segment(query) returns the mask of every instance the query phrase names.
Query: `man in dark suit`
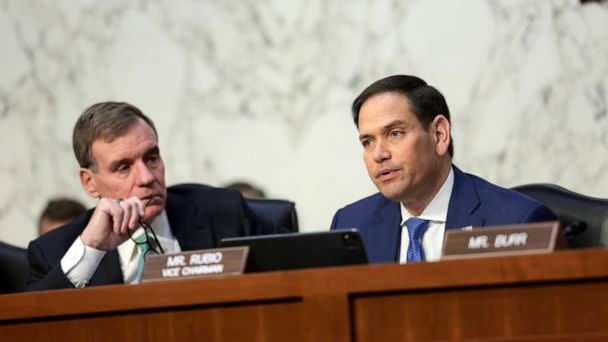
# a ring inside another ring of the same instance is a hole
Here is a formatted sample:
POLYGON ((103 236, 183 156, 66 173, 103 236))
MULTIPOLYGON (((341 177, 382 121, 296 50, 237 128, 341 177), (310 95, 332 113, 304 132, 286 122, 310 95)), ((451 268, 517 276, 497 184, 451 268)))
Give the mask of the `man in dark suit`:
POLYGON ((356 227, 361 233, 370 262, 412 262, 439 260, 445 230, 472 226, 478 227, 541 221, 553 221, 558 219, 546 206, 516 192, 499 187, 475 176, 464 173, 452 164, 453 150, 449 109, 443 95, 420 78, 403 74, 382 79, 367 87, 353 102, 352 109, 355 124, 358 128, 365 163, 368 173, 380 192, 349 205, 337 211, 331 224, 332 229, 356 227))
POLYGON ((222 238, 249 235, 256 229, 256 224, 241 195, 236 191, 191 184, 169 187, 168 192, 164 178, 164 164, 160 154, 157 133, 153 122, 137 108, 127 103, 105 102, 90 106, 79 118, 73 131, 73 148, 80 166, 79 175, 83 187, 88 194, 99 199, 97 206, 70 223, 46 234, 31 242, 28 248, 29 272, 27 286, 29 290, 39 290, 122 283, 138 283, 141 277, 145 255, 151 250, 169 252, 216 247, 222 238))

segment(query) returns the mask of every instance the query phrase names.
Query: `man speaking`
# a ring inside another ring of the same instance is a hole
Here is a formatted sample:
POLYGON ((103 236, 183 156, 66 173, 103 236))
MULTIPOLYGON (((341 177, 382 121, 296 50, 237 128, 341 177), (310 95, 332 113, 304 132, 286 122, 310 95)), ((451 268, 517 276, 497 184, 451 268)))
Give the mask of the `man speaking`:
POLYGON ((380 192, 351 204, 337 211, 332 221, 332 229, 356 227, 360 230, 370 262, 389 262, 398 261, 402 263, 439 260, 445 230, 472 226, 476 227, 556 220, 556 216, 544 205, 516 192, 496 186, 476 176, 464 173, 452 164, 453 150, 449 109, 443 95, 436 89, 418 77, 405 75, 396 75, 379 80, 368 87, 354 100, 352 107, 353 119, 359 131, 359 139, 363 149, 363 158, 369 175, 380 192))
POLYGON ((192 184, 174 186, 167 189, 164 177, 165 170, 159 147, 157 132, 153 122, 137 108, 127 103, 103 102, 89 107, 79 118, 73 130, 73 148, 80 167, 79 174, 82 186, 89 195, 99 199, 97 206, 73 221, 31 242, 28 247, 29 271, 27 283, 28 291, 122 283, 139 283, 145 256, 152 252, 172 252, 216 247, 222 238, 248 235, 255 231, 255 222, 239 192, 192 184))

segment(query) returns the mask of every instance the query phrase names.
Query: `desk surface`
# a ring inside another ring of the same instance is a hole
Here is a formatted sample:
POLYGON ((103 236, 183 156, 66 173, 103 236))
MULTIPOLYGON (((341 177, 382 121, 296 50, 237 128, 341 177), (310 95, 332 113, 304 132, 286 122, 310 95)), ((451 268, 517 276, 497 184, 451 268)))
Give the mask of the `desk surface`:
MULTIPOLYGON (((407 265, 383 264, 273 272, 199 279, 189 279, 133 285, 102 286, 89 288, 0 295, 0 330, 16 323, 21 326, 86 317, 115 317, 137 313, 174 312, 256 306, 253 313, 261 315, 253 329, 258 332, 270 328, 264 318, 266 305, 286 303, 286 312, 296 311, 294 304, 303 303, 309 305, 293 323, 302 331, 307 327, 316 327, 311 322, 316 319, 325 320, 318 328, 323 330, 329 320, 334 340, 360 340, 366 336, 376 336, 377 331, 371 324, 392 324, 389 318, 375 315, 394 305, 389 311, 397 312, 403 308, 414 307, 413 302, 432 306, 432 312, 458 312, 468 305, 487 305, 483 303, 461 302, 473 293, 480 293, 481 298, 505 295, 505 289, 514 288, 514 301, 521 296, 537 296, 547 293, 547 300, 553 303, 575 286, 599 286, 596 292, 590 291, 588 301, 582 301, 580 309, 576 307, 577 300, 567 302, 568 310, 590 310, 589 305, 608 306, 608 253, 605 249, 563 251, 547 254, 455 260, 407 265), (441 293, 449 294, 449 299, 441 298, 441 293), (450 311, 439 305, 452 305, 450 311), (522 293, 538 288, 540 292, 522 293), (321 314, 315 319, 310 313, 321 314), (549 287, 555 292, 547 292, 545 287, 549 287), (310 320, 309 324, 303 324, 301 320, 310 320)), ((463 322, 455 322, 453 331, 437 335, 436 328, 429 327, 427 332, 439 337, 470 336, 457 326, 463 322)), ((255 340, 264 341, 272 340, 267 333, 258 333, 255 340)), ((589 328, 593 334, 608 334, 608 326, 604 329, 589 328)), ((561 327, 550 327, 545 335, 563 331, 561 327)), ((514 337, 512 323, 502 333, 514 337)), ((412 334, 410 329, 409 335, 397 335, 404 339, 424 336, 412 334)), ((526 309, 512 307, 514 316, 519 310, 524 318, 526 309)), ((509 309, 501 305, 506 316, 509 309)), ((533 297, 520 297, 526 302, 533 297)), ((300 340, 315 340, 309 336, 300 340)))

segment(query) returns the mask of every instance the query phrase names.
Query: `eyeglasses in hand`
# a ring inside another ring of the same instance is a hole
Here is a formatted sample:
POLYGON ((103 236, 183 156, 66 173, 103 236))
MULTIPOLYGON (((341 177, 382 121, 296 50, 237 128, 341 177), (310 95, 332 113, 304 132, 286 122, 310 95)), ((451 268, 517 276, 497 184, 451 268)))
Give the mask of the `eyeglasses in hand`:
POLYGON ((147 244, 148 248, 146 254, 153 250, 157 254, 163 254, 165 253, 160 242, 151 226, 143 220, 139 219, 138 221, 139 225, 143 228, 144 232, 145 240, 141 242, 136 241, 133 237, 130 230, 128 230, 129 237, 135 244, 140 245, 147 244), (153 238, 153 241, 148 232, 149 230, 153 238), (153 246, 156 245, 158 249, 153 246))

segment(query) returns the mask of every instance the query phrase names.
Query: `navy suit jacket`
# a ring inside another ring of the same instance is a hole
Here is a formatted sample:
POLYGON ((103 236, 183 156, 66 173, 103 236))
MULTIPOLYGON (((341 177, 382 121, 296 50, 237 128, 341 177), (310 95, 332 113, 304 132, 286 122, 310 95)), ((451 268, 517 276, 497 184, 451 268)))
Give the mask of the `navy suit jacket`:
MULTIPOLYGON (((184 184, 168 187, 166 210, 172 232, 183 251, 217 247, 222 238, 256 234, 257 224, 246 203, 238 191, 216 188, 195 184, 184 184)), ((60 261, 68 249, 85 228, 94 210, 90 211, 71 222, 38 238, 30 243, 28 249, 29 269, 27 283, 27 290, 42 290, 74 287, 61 269, 60 261)), ((89 286, 109 284, 119 284, 124 282, 117 250, 107 252, 90 280, 89 286)))
MULTIPOLYGON (((464 173, 454 166, 454 183, 448 209, 445 230, 470 226, 477 227, 547 221, 556 221, 557 217, 548 207, 532 199, 514 191, 502 188, 492 184, 476 176, 464 173)), ((357 228, 362 236, 368 257, 370 263, 393 262, 397 260, 401 236, 401 219, 400 204, 386 198, 380 192, 338 210, 333 218, 331 229, 352 228, 357 228)))

